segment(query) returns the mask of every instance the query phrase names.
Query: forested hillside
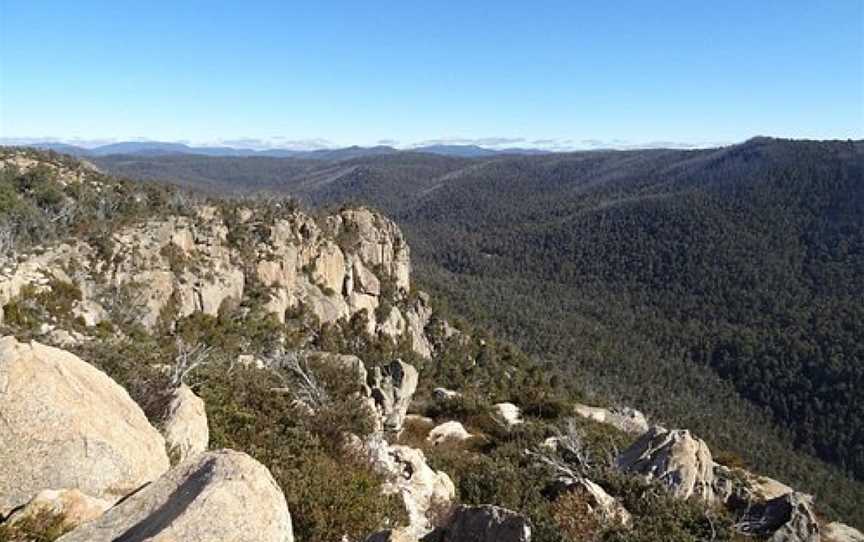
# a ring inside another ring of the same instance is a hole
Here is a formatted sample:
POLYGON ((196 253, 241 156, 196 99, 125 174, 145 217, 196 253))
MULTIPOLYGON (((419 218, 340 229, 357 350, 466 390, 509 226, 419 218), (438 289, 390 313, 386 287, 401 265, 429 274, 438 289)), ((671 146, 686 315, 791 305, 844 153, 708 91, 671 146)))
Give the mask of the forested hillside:
POLYGON ((183 169, 170 169, 156 159, 100 161, 100 166, 145 176, 152 162, 167 168, 152 177, 198 182, 187 174, 192 169, 222 189, 227 179, 250 178, 244 190, 285 190, 319 205, 357 199, 379 206, 403 225, 413 247, 420 276, 462 314, 483 320, 534 354, 559 363, 577 373, 587 390, 617 398, 706 435, 711 444, 732 451, 768 474, 782 477, 851 512, 860 501, 861 486, 789 447, 827 460, 859 480, 864 478, 864 279, 864 145, 860 142, 807 142, 757 139, 729 148, 692 151, 599 152, 473 160, 407 155, 318 164, 310 168, 291 161, 262 168, 248 160, 242 177, 233 170, 241 162, 225 158, 225 175, 212 159, 186 157, 183 169))

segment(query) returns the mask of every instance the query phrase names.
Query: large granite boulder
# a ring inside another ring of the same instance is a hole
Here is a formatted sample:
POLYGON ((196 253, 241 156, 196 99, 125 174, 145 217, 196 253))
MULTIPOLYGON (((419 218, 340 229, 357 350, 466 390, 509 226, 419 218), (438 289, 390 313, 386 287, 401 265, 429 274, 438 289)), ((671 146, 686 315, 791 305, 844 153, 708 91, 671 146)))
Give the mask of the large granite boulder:
POLYGON ((167 414, 162 425, 162 433, 165 439, 169 456, 175 464, 183 461, 206 450, 209 442, 209 431, 204 401, 199 397, 187 386, 183 384, 175 390, 172 394, 167 414))
POLYGON ((192 460, 177 465, 160 478, 127 498, 99 518, 83 525, 60 538, 61 542, 175 541, 192 542, 293 542, 292 522, 283 493, 265 467, 247 455, 236 451, 221 450, 203 453, 192 460))
POLYGON ((826 542, 864 542, 864 534, 854 528, 839 522, 831 522, 822 528, 822 540, 826 542))
POLYGON ((820 528, 812 507, 812 499, 809 495, 793 492, 762 503, 757 503, 750 507, 739 525, 739 530, 746 534, 755 536, 768 537, 769 542, 820 542, 820 528))
POLYGON ((573 411, 580 416, 584 417, 603 424, 609 425, 627 433, 638 435, 643 434, 650 429, 648 422, 644 414, 638 410, 628 407, 616 407, 608 408, 593 407, 582 404, 576 404, 573 411))
POLYGON ((397 494, 401 496, 409 517, 409 525, 402 531, 404 535, 419 538, 431 531, 433 526, 430 521, 430 517, 437 509, 449 506, 455 496, 455 486, 446 473, 433 470, 427 463, 423 452, 417 449, 399 445, 390 445, 378 434, 363 444, 372 466, 385 476, 386 481, 383 487, 384 493, 397 494))
POLYGON ((494 404, 492 410, 493 418, 500 422, 504 427, 510 428, 516 425, 523 423, 521 416, 521 409, 513 403, 505 402, 494 404))
POLYGON ((438 425, 431 429, 426 440, 435 445, 441 444, 447 442, 461 442, 470 439, 472 436, 459 421, 449 421, 438 425))
POLYGON ((6 515, 14 508, 24 504, 44 489, 78 489, 89 496, 114 502, 158 477, 170 467, 163 438, 150 424, 142 411, 123 388, 102 372, 69 352, 35 343, 20 343, 13 336, 0 339, 0 473, 0 515, 6 515))
POLYGON ((752 503, 768 501, 794 491, 792 488, 776 480, 766 477, 753 474, 746 470, 738 468, 731 468, 715 463, 713 470, 714 477, 713 488, 715 499, 733 510, 748 508, 752 503))
POLYGON ((709 502, 713 501, 714 464, 710 451, 704 441, 693 436, 686 430, 667 430, 657 427, 653 427, 617 457, 617 468, 623 471, 642 475, 649 480, 656 480, 668 487, 675 496, 682 498, 697 497, 709 502))
POLYGON ((531 542, 531 528, 526 518, 517 513, 498 506, 488 505, 480 506, 459 506, 454 512, 447 526, 440 528, 425 538, 423 542, 531 542))
POLYGON ((377 409, 383 421, 383 428, 388 431, 398 432, 402 427, 405 416, 418 383, 418 372, 412 365, 405 363, 400 360, 394 360, 389 364, 382 367, 374 367, 368 374, 368 384, 377 409))

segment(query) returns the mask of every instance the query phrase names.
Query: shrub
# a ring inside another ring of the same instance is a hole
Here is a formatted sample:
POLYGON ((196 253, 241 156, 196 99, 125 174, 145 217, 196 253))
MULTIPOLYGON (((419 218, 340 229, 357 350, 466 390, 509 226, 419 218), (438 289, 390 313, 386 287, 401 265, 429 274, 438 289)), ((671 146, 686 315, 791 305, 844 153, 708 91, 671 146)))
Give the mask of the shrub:
POLYGON ((0 524, 0 542, 52 542, 72 529, 67 525, 63 515, 56 515, 47 510, 42 510, 37 514, 26 518, 18 522, 13 526, 0 524))
POLYGON ((554 522, 564 539, 570 542, 596 542, 601 540, 602 527, 585 495, 579 492, 571 491, 563 494, 550 505, 550 513, 554 522))

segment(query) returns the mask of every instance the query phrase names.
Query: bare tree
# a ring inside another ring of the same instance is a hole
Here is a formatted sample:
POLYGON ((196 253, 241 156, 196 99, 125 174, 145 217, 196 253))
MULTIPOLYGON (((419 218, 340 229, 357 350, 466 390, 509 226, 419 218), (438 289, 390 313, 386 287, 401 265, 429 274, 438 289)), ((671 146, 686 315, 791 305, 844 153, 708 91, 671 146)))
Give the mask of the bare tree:
POLYGON ((295 351, 281 352, 270 357, 269 364, 292 392, 298 401, 311 410, 316 410, 330 403, 330 398, 326 390, 309 366, 301 352, 295 351), (284 369, 291 377, 290 383, 277 369, 278 368, 284 369))
POLYGON ((190 345, 178 337, 176 342, 177 348, 177 354, 171 372, 170 380, 172 387, 178 387, 185 382, 188 375, 198 367, 207 363, 212 352, 212 347, 199 344, 190 345))
POLYGON ((581 432, 573 419, 567 419, 563 432, 559 430, 554 442, 554 447, 542 447, 524 452, 529 456, 548 466, 559 475, 571 478, 578 479, 597 473, 611 467, 618 452, 613 448, 605 450, 605 457, 602 461, 598 461, 585 442, 581 432))

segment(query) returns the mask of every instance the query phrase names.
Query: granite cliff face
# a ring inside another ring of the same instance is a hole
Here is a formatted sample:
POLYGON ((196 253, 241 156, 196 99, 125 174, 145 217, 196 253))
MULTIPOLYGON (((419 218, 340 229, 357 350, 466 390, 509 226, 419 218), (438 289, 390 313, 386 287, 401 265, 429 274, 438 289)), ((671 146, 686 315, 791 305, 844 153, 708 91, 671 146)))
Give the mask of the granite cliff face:
MULTIPOLYGON (((50 246, 39 246, 0 261, 0 308, 23 293, 47 292, 57 283, 72 286, 81 293, 71 310, 89 327, 100 323, 114 305, 123 304, 125 313, 151 331, 161 320, 165 323, 199 312, 215 316, 226 303, 237 303, 252 289, 278 321, 284 322, 286 312, 302 306, 316 316, 323 325, 365 314, 367 333, 397 340, 407 337, 414 350, 428 358, 432 347, 424 332, 431 319, 427 296, 421 295, 410 302, 411 284, 410 250, 399 228, 392 221, 366 208, 344 209, 316 219, 300 211, 283 209, 276 216, 251 207, 235 206, 229 210, 206 204, 189 204, 179 213, 124 226, 99 239, 73 239, 50 246)), ((86 171, 68 171, 57 168, 64 185, 86 182, 86 171)), ((13 154, 2 162, 4 168, 30 166, 36 160, 13 154)), ((5 310, 0 311, 0 324, 5 317, 5 310)))

